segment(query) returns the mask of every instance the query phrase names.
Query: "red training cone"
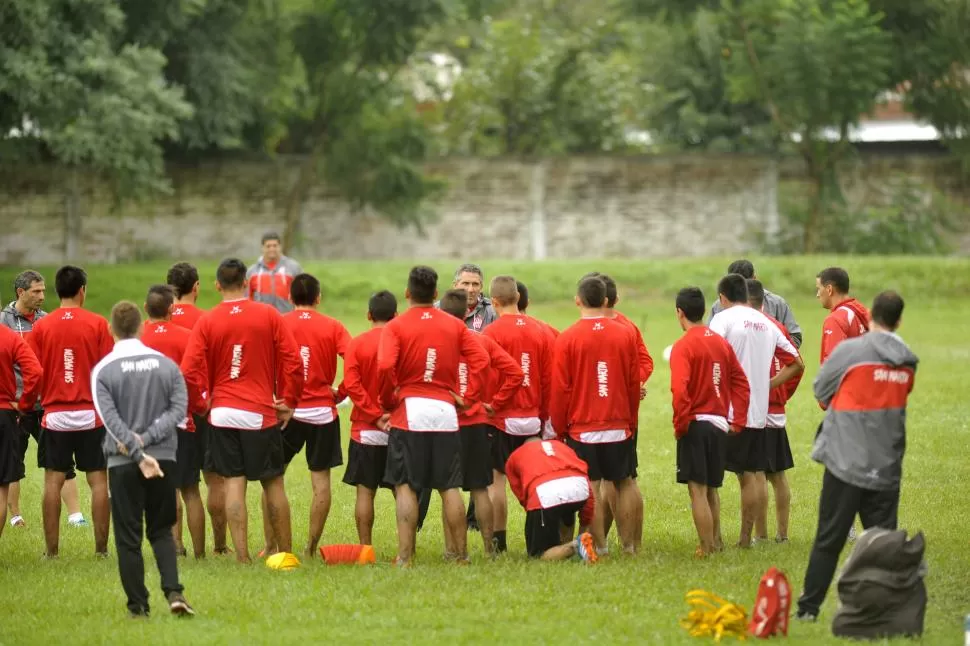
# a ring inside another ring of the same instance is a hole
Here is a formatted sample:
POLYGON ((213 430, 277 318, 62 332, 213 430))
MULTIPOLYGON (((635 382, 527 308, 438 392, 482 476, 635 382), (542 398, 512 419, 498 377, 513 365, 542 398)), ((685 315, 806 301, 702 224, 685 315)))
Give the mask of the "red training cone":
POLYGON ((320 546, 320 554, 325 563, 329 565, 346 564, 373 564, 376 560, 376 556, 373 547, 369 545, 347 544, 340 544, 336 545, 320 546))

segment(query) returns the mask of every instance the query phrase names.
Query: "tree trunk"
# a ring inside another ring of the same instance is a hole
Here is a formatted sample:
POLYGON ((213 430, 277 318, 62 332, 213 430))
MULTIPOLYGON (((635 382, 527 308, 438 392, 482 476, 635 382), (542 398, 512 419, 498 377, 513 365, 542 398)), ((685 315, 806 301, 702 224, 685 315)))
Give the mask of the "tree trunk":
POLYGON ((316 156, 311 153, 299 167, 297 178, 295 182, 288 193, 284 213, 284 228, 282 234, 282 241, 283 252, 288 254, 296 251, 297 241, 299 233, 302 206, 315 176, 316 156))
POLYGON ((71 168, 69 172, 68 189, 65 198, 64 257, 66 262, 78 262, 80 254, 81 232, 82 225, 81 200, 77 168, 71 168))
POLYGON ((807 254, 817 253, 823 216, 823 202, 825 175, 824 169, 813 153, 807 153, 805 157, 808 175, 812 184, 812 192, 810 196, 809 212, 805 224, 805 229, 803 239, 803 252, 807 254))

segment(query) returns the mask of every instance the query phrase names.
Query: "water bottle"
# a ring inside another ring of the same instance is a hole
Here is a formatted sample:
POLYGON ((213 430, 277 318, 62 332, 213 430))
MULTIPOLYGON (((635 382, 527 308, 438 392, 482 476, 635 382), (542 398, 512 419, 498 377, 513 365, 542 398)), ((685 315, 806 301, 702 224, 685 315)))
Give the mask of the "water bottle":
POLYGON ((970 646, 970 614, 965 619, 965 646, 970 646))

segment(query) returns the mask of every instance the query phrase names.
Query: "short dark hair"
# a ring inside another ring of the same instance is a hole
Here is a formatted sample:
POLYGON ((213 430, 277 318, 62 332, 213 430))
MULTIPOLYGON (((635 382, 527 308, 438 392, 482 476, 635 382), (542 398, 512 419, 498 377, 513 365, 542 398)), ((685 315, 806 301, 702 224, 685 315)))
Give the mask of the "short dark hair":
POLYGON ((25 270, 16 276, 14 283, 15 296, 20 297, 17 293, 21 289, 25 291, 29 290, 35 282, 44 282, 44 279, 42 275, 36 271, 32 270, 25 270))
POLYGON ((165 319, 168 315, 175 298, 174 293, 174 289, 169 285, 154 285, 148 289, 145 308, 148 315, 151 319, 165 319))
POLYGON ((746 285, 748 296, 747 302, 752 307, 760 310, 764 304, 765 292, 763 285, 758 279, 746 279, 746 285))
POLYGON ((503 307, 508 307, 517 304, 519 298, 516 281, 513 276, 505 275, 500 275, 493 278, 490 283, 489 292, 490 297, 495 300, 503 307))
POLYGON ((871 312, 872 321, 877 324, 890 330, 894 330, 898 328, 904 307, 904 299, 895 291, 890 290, 883 292, 876 296, 874 300, 871 312))
POLYGON ((676 298, 676 308, 682 311, 687 319, 694 323, 698 323, 702 321, 705 313, 705 302, 702 290, 697 287, 686 287, 679 291, 676 298))
POLYGON ((263 234, 261 238, 261 244, 265 244, 268 241, 274 240, 281 243, 281 237, 277 232, 273 231, 268 231, 263 234))
POLYGON ((138 336, 141 323, 141 315, 137 306, 133 303, 126 301, 121 301, 114 306, 111 311, 111 328, 114 335, 119 339, 131 339, 138 336))
POLYGON ((419 265, 412 268, 409 274, 408 283, 408 290, 411 296, 412 301, 419 304, 429 304, 433 303, 437 288, 438 274, 434 269, 428 266, 419 265))
POLYGON ((87 283, 87 277, 86 273, 82 268, 71 265, 65 265, 58 270, 55 277, 55 289, 60 300, 74 298, 78 295, 82 288, 85 288, 87 283))
POLYGON ((611 277, 600 272, 590 272, 582 278, 598 278, 603 281, 606 287, 606 307, 613 308, 617 302, 618 296, 617 284, 611 277))
POLYGON ((313 276, 307 273, 303 273, 294 277, 293 281, 290 288, 290 296, 294 305, 299 306, 313 306, 321 292, 320 282, 313 276))
POLYGON ((752 262, 746 259, 741 259, 735 261, 730 264, 727 270, 727 274, 738 274, 742 276, 746 279, 750 279, 754 278, 755 270, 752 262))
POLYGON ((191 292, 196 284, 200 281, 198 270, 194 265, 186 262, 180 262, 173 265, 168 271, 166 280, 168 284, 174 288, 176 298, 182 298, 191 292))
POLYGON ((728 274, 721 279, 718 285, 718 293, 726 298, 731 303, 735 303, 746 304, 748 300, 747 288, 745 278, 739 274, 728 274))
POLYGON ((519 311, 525 313, 530 303, 529 298, 529 292, 527 287, 522 281, 517 281, 516 284, 519 297, 517 306, 519 311))
POLYGON ((394 318, 397 312, 397 300, 391 292, 386 290, 382 290, 372 295, 368 303, 368 310, 374 322, 388 322, 394 318))
POLYGON ((236 258, 229 258, 222 261, 217 270, 216 276, 218 284, 224 289, 242 288, 245 285, 247 269, 244 263, 240 260, 236 258))
POLYGON ((848 273, 843 268, 837 267, 830 267, 823 270, 816 275, 822 286, 831 286, 839 293, 844 294, 848 294, 850 289, 850 281, 848 273))
POLYGON ((587 275, 586 277, 582 278, 578 284, 577 291, 577 295, 582 305, 589 308, 601 308, 606 305, 607 297, 607 287, 605 282, 598 276, 587 275))
POLYGON ((451 315, 463 321, 467 308, 467 294, 466 290, 460 289, 453 289, 447 291, 440 300, 439 307, 442 311, 451 315))

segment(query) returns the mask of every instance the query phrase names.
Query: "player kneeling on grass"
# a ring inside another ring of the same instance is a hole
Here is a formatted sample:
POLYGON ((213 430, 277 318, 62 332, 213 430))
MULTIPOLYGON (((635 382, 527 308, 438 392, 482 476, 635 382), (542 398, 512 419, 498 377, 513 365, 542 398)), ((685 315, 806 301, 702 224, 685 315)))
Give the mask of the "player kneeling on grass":
POLYGON ((586 463, 567 445, 559 441, 545 441, 533 435, 511 454, 505 466, 506 474, 511 490, 526 510, 525 538, 529 556, 546 560, 564 560, 576 556, 589 563, 595 563, 598 559, 592 534, 582 530, 593 523, 595 501, 586 463), (560 544, 560 528, 569 523, 577 512, 580 518, 581 532, 575 540, 560 544))
POLYGON ((348 451, 348 462, 342 482, 356 488, 355 519, 360 545, 371 545, 375 513, 374 508, 375 495, 379 487, 391 487, 384 482, 388 450, 390 415, 381 408, 377 360, 383 327, 397 316, 397 302, 393 294, 385 290, 373 295, 369 300, 367 317, 372 326, 370 330, 354 338, 348 346, 345 356, 343 384, 354 405, 351 415, 351 439, 348 451))
POLYGON ((187 388, 176 363, 140 342, 141 319, 138 308, 133 303, 121 302, 112 308, 110 328, 116 342, 112 351, 95 366, 90 378, 95 408, 106 430, 103 448, 108 468, 115 541, 122 584, 127 597, 127 607, 132 617, 147 617, 149 613, 149 595, 144 583, 144 564, 142 554, 142 536, 145 528, 161 577, 161 585, 173 615, 191 615, 195 613, 182 595, 183 587, 179 581, 176 550, 172 529, 176 516, 176 487, 173 475, 176 469, 177 427, 186 418, 188 401, 187 388))
POLYGON ((693 517, 700 541, 696 556, 701 557, 723 548, 720 526, 720 503, 718 490, 722 486, 725 469, 727 438, 728 431, 738 432, 746 419, 750 393, 748 380, 730 344, 702 323, 706 305, 701 290, 695 287, 681 289, 676 300, 676 316, 685 334, 672 347, 670 356, 674 435, 677 440, 677 482, 688 485, 693 517), (732 405, 735 423, 729 418, 732 405))

